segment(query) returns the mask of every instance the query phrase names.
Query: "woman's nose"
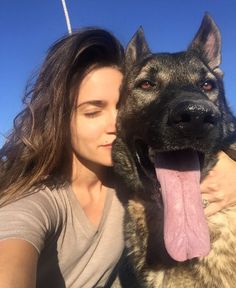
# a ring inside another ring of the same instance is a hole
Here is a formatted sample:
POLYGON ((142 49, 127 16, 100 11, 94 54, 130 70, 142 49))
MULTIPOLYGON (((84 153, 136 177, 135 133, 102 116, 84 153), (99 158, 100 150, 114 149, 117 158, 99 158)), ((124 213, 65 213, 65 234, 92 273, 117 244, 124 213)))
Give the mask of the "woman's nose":
POLYGON ((113 111, 112 111, 109 116, 108 119, 108 124, 107 129, 108 133, 116 133, 116 122, 117 114, 117 110, 113 111))

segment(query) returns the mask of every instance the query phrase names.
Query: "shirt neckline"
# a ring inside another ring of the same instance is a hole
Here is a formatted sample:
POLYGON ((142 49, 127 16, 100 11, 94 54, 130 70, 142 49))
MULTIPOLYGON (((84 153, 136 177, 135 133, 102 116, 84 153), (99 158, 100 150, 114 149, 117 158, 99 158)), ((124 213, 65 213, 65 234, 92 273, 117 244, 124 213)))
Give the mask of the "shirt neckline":
POLYGON ((69 183, 68 196, 68 197, 72 207, 72 212, 79 222, 79 224, 85 233, 88 238, 94 237, 96 235, 100 233, 103 227, 110 210, 113 197, 114 193, 114 189, 108 188, 107 189, 106 197, 102 214, 99 225, 95 226, 89 219, 80 204, 70 184, 69 183))

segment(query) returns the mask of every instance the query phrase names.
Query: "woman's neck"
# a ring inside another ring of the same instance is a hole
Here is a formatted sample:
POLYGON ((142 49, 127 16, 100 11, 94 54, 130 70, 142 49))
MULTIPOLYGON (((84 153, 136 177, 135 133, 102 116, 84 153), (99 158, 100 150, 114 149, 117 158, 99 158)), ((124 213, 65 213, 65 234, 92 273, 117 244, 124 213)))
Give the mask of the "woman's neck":
POLYGON ((102 182, 106 175, 106 167, 103 166, 98 164, 94 163, 81 159, 80 159, 74 155, 73 154, 72 163, 72 168, 71 179, 72 183, 77 182, 81 183, 79 184, 81 185, 90 187, 102 182))
POLYGON ((72 188, 75 190, 73 191, 77 194, 82 192, 79 191, 83 191, 86 193, 92 194, 92 195, 96 194, 98 196, 99 192, 104 188, 108 188, 106 187, 109 186, 107 182, 107 174, 108 168, 104 166, 94 163, 89 162, 82 159, 82 160, 75 156, 73 156, 72 167, 72 173, 71 180, 72 188))
POLYGON ((73 192, 78 200, 85 213, 90 221, 96 226, 100 223, 105 203, 107 192, 107 187, 105 179, 107 178, 106 175, 107 168, 100 165, 85 165, 77 158, 73 160, 71 183, 73 192))

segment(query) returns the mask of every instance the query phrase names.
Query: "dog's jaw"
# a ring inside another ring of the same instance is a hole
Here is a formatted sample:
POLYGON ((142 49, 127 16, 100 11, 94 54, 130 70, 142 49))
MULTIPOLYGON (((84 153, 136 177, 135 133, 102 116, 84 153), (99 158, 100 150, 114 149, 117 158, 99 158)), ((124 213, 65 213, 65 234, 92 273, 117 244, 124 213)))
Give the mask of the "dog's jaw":
POLYGON ((210 238, 207 223, 205 217, 201 199, 200 186, 200 179, 202 175, 204 165, 204 161, 207 157, 204 153, 191 148, 160 152, 146 145, 141 140, 135 145, 136 151, 136 155, 137 164, 140 168, 139 170, 141 179, 146 178, 153 187, 159 187, 159 189, 151 189, 152 198, 162 202, 164 207, 164 240, 167 251, 169 255, 173 259, 180 262, 192 259, 198 257, 206 256, 210 250, 210 238), (160 194, 162 197, 156 197, 156 194, 160 194))

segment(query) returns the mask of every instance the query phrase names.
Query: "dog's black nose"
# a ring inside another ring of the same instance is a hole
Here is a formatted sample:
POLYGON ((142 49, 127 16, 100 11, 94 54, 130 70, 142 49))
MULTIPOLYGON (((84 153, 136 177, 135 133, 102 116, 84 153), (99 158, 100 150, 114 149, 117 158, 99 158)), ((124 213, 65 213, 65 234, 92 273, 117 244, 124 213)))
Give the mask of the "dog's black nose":
POLYGON ((172 106, 169 112, 168 123, 171 126, 181 132, 188 135, 191 133, 199 137, 203 136, 206 132, 210 132, 217 124, 219 119, 219 113, 211 102, 204 100, 200 101, 185 101, 179 102, 172 106))

